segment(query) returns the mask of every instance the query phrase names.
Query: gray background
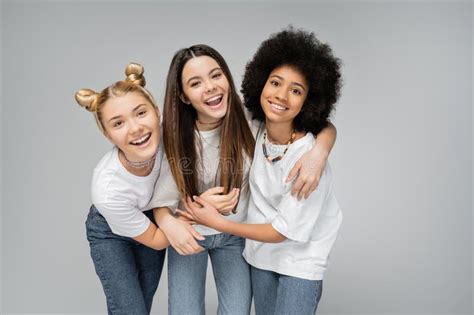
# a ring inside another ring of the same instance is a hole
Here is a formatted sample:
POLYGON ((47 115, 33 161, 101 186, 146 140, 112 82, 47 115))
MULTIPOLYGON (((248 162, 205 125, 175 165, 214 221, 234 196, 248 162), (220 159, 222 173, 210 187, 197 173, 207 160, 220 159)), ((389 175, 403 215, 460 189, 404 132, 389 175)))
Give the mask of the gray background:
MULTIPOLYGON (((319 313, 381 314, 430 313, 468 314, 472 312, 472 174, 472 4, 468 2, 323 2, 161 3, 23 2, 3 1, 1 8, 1 92, 1 228, 2 270, 1 281, 2 313, 105 313, 105 299, 91 262, 83 224, 91 201, 89 188, 93 166, 111 146, 98 131, 91 115, 76 105, 73 96, 77 89, 85 87, 100 89, 123 77, 124 66, 132 60, 145 65, 148 87, 162 104, 165 78, 172 55, 179 48, 205 42, 220 51, 229 64, 239 86, 244 66, 262 40, 289 24, 315 31, 321 40, 329 42, 342 61, 345 85, 334 118, 338 131, 337 144, 331 155, 338 199, 346 217, 332 254, 319 313)), ((167 297, 165 269, 155 301, 153 314, 165 314, 167 297)), ((209 313, 216 313, 216 296, 212 276, 209 276, 206 301, 209 313)))

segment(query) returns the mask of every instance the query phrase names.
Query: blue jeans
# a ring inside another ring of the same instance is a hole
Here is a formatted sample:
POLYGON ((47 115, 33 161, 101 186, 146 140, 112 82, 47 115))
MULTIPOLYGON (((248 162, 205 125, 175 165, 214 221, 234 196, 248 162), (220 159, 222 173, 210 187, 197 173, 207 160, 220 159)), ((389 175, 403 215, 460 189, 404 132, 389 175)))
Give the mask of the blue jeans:
POLYGON ((293 277, 280 274, 270 271, 259 269, 251 266, 252 287, 254 295, 256 315, 291 314, 306 315, 315 314, 322 294, 322 280, 310 280, 293 277))
POLYGON ((205 314, 205 287, 208 256, 211 260, 218 296, 218 314, 250 314, 252 293, 251 295, 250 271, 249 266, 243 258, 242 253, 244 246, 244 239, 224 233, 220 234, 205 236, 205 240, 197 242, 206 250, 197 254, 186 256, 179 255, 171 246, 168 250, 168 304, 169 314, 176 315, 184 315, 205 314))
MULTIPOLYGON (((106 295, 108 314, 138 315, 150 313, 153 297, 158 286, 165 258, 165 250, 157 251, 141 244, 130 238, 113 234, 104 218, 95 207, 91 206, 86 222, 87 238, 89 242, 91 256, 98 276, 102 284, 105 295, 106 295)), ((145 214, 152 220, 152 211, 146 211, 145 214)))

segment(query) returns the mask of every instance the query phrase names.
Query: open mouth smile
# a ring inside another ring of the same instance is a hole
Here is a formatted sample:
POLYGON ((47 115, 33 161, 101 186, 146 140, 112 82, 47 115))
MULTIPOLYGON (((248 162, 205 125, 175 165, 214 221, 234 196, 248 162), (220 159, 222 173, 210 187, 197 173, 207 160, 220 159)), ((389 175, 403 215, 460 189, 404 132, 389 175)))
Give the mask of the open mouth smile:
POLYGON ((274 111, 281 112, 288 110, 288 107, 286 107, 282 105, 274 103, 270 101, 269 102, 270 106, 274 111))
POLYGON ((219 95, 214 96, 204 101, 205 104, 211 107, 218 107, 222 102, 223 98, 223 94, 219 94, 219 95))
POLYGON ((148 141, 151 137, 151 132, 150 132, 135 140, 129 142, 129 144, 137 146, 141 146, 147 143, 148 141))

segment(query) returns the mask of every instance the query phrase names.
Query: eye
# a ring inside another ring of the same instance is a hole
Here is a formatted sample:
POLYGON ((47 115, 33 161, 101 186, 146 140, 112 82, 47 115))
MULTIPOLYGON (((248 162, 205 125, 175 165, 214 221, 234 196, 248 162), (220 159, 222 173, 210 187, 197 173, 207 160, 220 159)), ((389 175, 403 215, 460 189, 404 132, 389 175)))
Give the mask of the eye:
POLYGON ((119 120, 117 121, 115 121, 112 126, 114 127, 112 128, 118 128, 122 126, 124 122, 119 120))
POLYGON ((137 114, 137 116, 141 117, 145 115, 147 112, 146 110, 140 110, 137 114))
POLYGON ((219 79, 222 75, 222 73, 220 72, 218 72, 212 75, 213 80, 214 79, 219 79))
POLYGON ((276 87, 280 86, 280 82, 276 80, 271 80, 270 83, 271 85, 276 87))
POLYGON ((302 95, 302 91, 301 91, 298 89, 292 89, 291 93, 292 92, 294 95, 300 96, 298 95, 302 95))
POLYGON ((190 83, 190 85, 192 88, 197 87, 200 85, 200 81, 194 81, 190 83))

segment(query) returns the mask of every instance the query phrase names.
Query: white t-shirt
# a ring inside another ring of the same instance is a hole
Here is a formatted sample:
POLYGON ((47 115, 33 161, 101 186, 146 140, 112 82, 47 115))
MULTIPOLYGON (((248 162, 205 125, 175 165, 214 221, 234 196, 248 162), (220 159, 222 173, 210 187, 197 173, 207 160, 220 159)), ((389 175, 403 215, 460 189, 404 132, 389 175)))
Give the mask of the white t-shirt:
POLYGON ((151 222, 143 213, 143 211, 150 210, 147 206, 152 196, 155 184, 160 172, 160 168, 163 155, 163 151, 160 144, 157 154, 153 169, 149 175, 145 176, 137 176, 130 173, 126 169, 121 163, 118 156, 118 148, 114 147, 102 158, 94 170, 91 189, 92 195, 92 202, 106 220, 114 234, 129 237, 135 237, 145 232, 151 222))
MULTIPOLYGON (((201 170, 198 177, 198 187, 199 191, 203 192, 210 188, 219 186, 220 180, 218 172, 219 157, 220 149, 219 151, 221 127, 208 131, 195 131, 196 140, 201 139, 202 150, 198 150, 198 158, 197 167, 201 170), (202 161, 199 155, 200 152, 202 155, 202 161)), ((177 208, 183 209, 181 202, 181 196, 171 171, 166 155, 163 160, 160 176, 156 185, 152 200, 149 205, 149 208, 168 207, 174 212, 177 208)), ((247 159, 243 179, 244 184, 240 191, 240 196, 239 203, 236 210, 236 214, 231 214, 225 218, 235 222, 245 222, 249 197, 248 176, 251 161, 247 159)), ((204 235, 213 235, 221 232, 202 225, 194 225, 195 230, 204 235)))
MULTIPOLYGON (((335 239, 342 220, 342 214, 333 190, 331 169, 328 163, 322 175, 317 188, 307 199, 298 200, 291 195, 292 182, 286 183, 287 175, 298 159, 313 148, 314 136, 310 133, 290 145, 286 154, 281 161, 271 163, 265 158, 262 150, 263 132, 258 135, 252 168, 250 172, 250 185, 251 195, 249 203, 247 223, 260 224, 269 223, 288 239, 280 243, 265 243, 251 240, 247 240, 243 254, 248 263, 257 268, 271 271, 290 276, 311 280, 321 280, 327 265, 328 256, 335 239)), ((267 144, 267 152, 272 152, 271 156, 280 156, 287 145, 279 145, 267 144)))

